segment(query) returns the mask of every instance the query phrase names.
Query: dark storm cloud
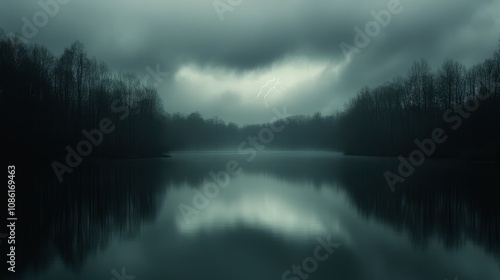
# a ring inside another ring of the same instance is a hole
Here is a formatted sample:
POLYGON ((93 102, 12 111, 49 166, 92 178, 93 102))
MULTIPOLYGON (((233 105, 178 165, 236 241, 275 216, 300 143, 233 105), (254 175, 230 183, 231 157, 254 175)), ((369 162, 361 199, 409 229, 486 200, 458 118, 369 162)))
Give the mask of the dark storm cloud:
MULTIPOLYGON (((354 26, 364 29, 366 24, 374 19, 370 12, 386 9, 390 0, 324 0, 310 1, 296 0, 254 1, 244 0, 231 11, 224 12, 222 22, 211 0, 167 1, 154 0, 146 1, 91 0, 87 1, 69 0, 67 4, 59 4, 59 10, 37 34, 31 41, 42 43, 59 53, 77 39, 83 42, 89 54, 109 64, 114 69, 144 73, 145 67, 160 65, 163 71, 172 73, 171 78, 159 89, 165 103, 177 104, 175 108, 165 104, 169 111, 194 109, 208 116, 217 114, 241 123, 266 120, 250 117, 255 108, 246 105, 243 91, 258 92, 261 82, 241 88, 219 88, 219 99, 204 100, 202 104, 193 98, 196 87, 176 85, 175 73, 187 65, 194 65, 208 76, 212 70, 221 73, 230 73, 235 80, 252 72, 255 76, 293 61, 297 57, 304 57, 335 71, 328 71, 288 90, 286 103, 305 114, 324 109, 328 99, 334 108, 338 109, 364 85, 375 85, 405 73, 413 60, 426 58, 434 69, 446 58, 453 58, 468 65, 476 63, 490 56, 496 47, 500 33, 499 15, 500 7, 498 1, 438 0, 401 0, 402 13, 393 14, 389 25, 383 28, 362 51, 347 62, 338 44, 344 42, 354 46, 354 26)), ((34 14, 42 9, 37 2, 3 1, 0 5, 0 25, 5 31, 22 33, 24 16, 31 21, 34 14)), ((204 90, 209 92, 219 86, 206 84, 204 90)), ((298 78, 289 73, 288 81, 298 78)), ((47 4, 51 0, 41 0, 47 4)))

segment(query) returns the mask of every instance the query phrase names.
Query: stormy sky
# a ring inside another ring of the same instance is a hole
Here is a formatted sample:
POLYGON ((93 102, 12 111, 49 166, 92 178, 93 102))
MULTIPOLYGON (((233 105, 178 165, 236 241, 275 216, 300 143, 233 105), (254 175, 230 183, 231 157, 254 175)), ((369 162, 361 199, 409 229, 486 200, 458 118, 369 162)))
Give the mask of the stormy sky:
POLYGON ((7 33, 14 32, 30 42, 44 44, 58 55, 76 39, 84 44, 89 55, 108 64, 112 70, 137 73, 141 78, 150 74, 152 68, 169 73, 159 78, 158 90, 167 111, 187 113, 198 111, 205 117, 217 116, 228 122, 243 124, 269 121, 273 114, 271 109, 286 106, 289 114, 330 113, 343 108, 346 101, 364 85, 375 86, 398 75, 404 75, 413 61, 424 57, 434 70, 448 57, 468 65, 478 63, 489 57, 498 46, 500 35, 500 0, 400 0, 301 0, 144 0, 140 1, 120 0, 68 0, 0 1, 0 27, 7 33), (356 48, 356 27, 366 33, 366 26, 371 34, 361 47, 347 59, 339 44, 344 43, 356 48), (373 24, 374 14, 380 14, 379 23, 373 24))

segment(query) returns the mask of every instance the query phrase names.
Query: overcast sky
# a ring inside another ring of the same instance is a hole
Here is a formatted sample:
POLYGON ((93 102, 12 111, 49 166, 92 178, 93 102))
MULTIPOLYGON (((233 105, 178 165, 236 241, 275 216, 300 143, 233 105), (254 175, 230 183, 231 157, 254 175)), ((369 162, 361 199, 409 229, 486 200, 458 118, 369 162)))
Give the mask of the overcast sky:
MULTIPOLYGON (((405 75, 411 63, 418 58, 425 58, 434 70, 447 58, 453 58, 467 65, 472 65, 492 56, 500 37, 500 0, 401 0, 399 5, 387 0, 225 0, 218 1, 208 0, 61 0, 57 7, 49 5, 53 10, 44 24, 43 9, 38 1, 24 1, 2 0, 0 4, 0 26, 6 33, 16 32, 30 41, 43 44, 58 55, 76 39, 84 44, 89 55, 107 63, 114 70, 135 72, 141 77, 147 75, 146 67, 169 73, 157 88, 167 111, 187 113, 197 111, 206 117, 218 116, 224 120, 243 124, 269 121, 273 117, 272 108, 287 107, 290 114, 329 113, 343 108, 346 101, 365 85, 374 86, 399 75, 405 75), (355 47, 355 27, 362 29, 375 18, 370 11, 388 10, 388 5, 393 8, 390 21, 370 38, 370 43, 346 59, 339 45, 344 42, 355 47), (38 31, 31 30, 23 17, 36 27, 38 31)), ((40 3, 58 3, 53 0, 41 0, 40 3)))

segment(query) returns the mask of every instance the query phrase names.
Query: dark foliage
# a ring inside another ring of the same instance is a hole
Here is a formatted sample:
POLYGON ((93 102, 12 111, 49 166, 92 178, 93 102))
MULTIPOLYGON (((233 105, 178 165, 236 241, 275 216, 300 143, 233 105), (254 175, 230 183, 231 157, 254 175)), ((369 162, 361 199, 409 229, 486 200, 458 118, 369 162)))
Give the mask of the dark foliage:
POLYGON ((88 58, 82 44, 77 41, 60 56, 56 57, 43 46, 22 44, 18 38, 7 38, 0 32, 0 90, 1 130, 3 135, 0 140, 7 153, 7 157, 14 157, 18 160, 25 159, 26 161, 55 159, 67 153, 65 149, 68 145, 74 149, 80 141, 88 139, 81 130, 91 131, 99 128, 103 119, 109 119, 115 128, 112 133, 103 133, 102 142, 94 147, 91 156, 117 156, 159 153, 166 151, 164 126, 166 120, 162 105, 156 91, 152 88, 141 84, 138 78, 130 74, 117 74, 110 72, 104 64, 100 64, 94 59, 88 58))

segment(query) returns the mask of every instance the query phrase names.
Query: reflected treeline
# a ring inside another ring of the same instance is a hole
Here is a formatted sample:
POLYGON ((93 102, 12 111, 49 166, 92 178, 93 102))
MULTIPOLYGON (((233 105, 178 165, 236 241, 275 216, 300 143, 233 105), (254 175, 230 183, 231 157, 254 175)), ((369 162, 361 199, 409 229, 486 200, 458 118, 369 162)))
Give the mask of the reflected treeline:
MULTIPOLYGON (((139 234, 143 226, 154 220, 163 201, 166 187, 172 185, 179 186, 184 185, 199 186, 206 178, 209 168, 223 168, 226 162, 225 158, 208 157, 205 161, 197 159, 175 160, 163 159, 121 160, 90 160, 77 168, 61 183, 56 179, 49 165, 20 164, 16 166, 16 205, 18 221, 16 225, 16 273, 12 279, 20 278, 25 272, 42 270, 57 259, 61 259, 65 266, 77 272, 88 258, 97 251, 106 249, 113 239, 127 240, 139 234)), ((13 275, 5 269, 0 273, 6 280, 13 275)), ((2 242, 0 247, 6 249, 6 242, 2 242)), ((6 221, 5 211, 1 217, 6 221)), ((7 200, 6 191, 2 199, 7 200)))
POLYGON ((16 230, 16 271, 18 276, 27 271, 41 269, 60 258, 67 268, 78 270, 90 254, 107 247, 112 239, 125 239, 133 237, 139 233, 143 225, 148 223, 155 218, 162 201, 164 188, 168 175, 167 168, 157 161, 153 162, 146 160, 116 161, 96 161, 83 165, 60 184, 51 172, 50 167, 36 168, 29 166, 16 166, 17 184, 16 199, 18 220, 16 230))
POLYGON ((500 231, 500 207, 491 189, 500 178, 499 166, 478 166, 456 161, 429 160, 392 193, 383 176, 384 171, 397 168, 399 161, 389 158, 377 158, 334 156, 319 154, 289 154, 261 153, 253 162, 245 164, 243 158, 237 155, 230 157, 226 155, 184 156, 161 160, 94 161, 76 170, 61 184, 51 175, 50 168, 40 169, 19 166, 18 171, 31 176, 19 176, 17 196, 19 224, 17 229, 18 271, 41 269, 60 257, 67 267, 77 271, 91 254, 107 247, 113 238, 126 239, 140 233, 142 226, 152 221, 156 216, 163 200, 166 187, 188 185, 198 189, 205 180, 212 181, 208 172, 224 170, 228 159, 241 160, 243 170, 248 173, 263 174, 299 184, 312 184, 318 187, 328 185, 340 186, 348 193, 359 212, 368 217, 373 217, 398 230, 408 232, 417 247, 423 247, 436 236, 451 248, 460 246, 467 241, 472 241, 500 257, 500 238, 496 233, 500 231))
MULTIPOLYGON (((429 159, 392 192, 383 175, 387 170, 397 170, 400 163, 397 159, 348 156, 334 156, 330 154, 314 153, 260 153, 252 163, 240 162, 244 172, 263 174, 299 184, 311 184, 317 187, 327 184, 341 187, 349 194, 359 212, 368 217, 374 217, 398 230, 408 231, 416 246, 425 246, 431 238, 437 236, 450 248, 460 246, 466 241, 471 240, 500 257, 500 237, 496 233, 500 232, 500 206, 491 188, 500 180, 500 167, 496 165, 476 165, 462 161, 438 159, 429 159)), ((204 180, 212 180, 207 176, 210 171, 216 172, 224 169, 225 164, 229 158, 225 156, 208 156, 201 157, 183 157, 174 160, 171 168, 175 168, 175 182, 188 183, 194 187, 199 187, 204 180)), ((246 158, 234 155, 233 159, 237 160, 246 158)))
POLYGON ((248 172, 255 172, 267 174, 299 183, 308 182, 318 187, 323 184, 333 184, 345 189, 360 212, 368 217, 374 217, 399 230, 408 231, 416 246, 425 246, 430 239, 437 236, 446 245, 451 248, 461 246, 467 241, 472 241, 482 246, 485 250, 494 253, 500 260, 500 236, 496 233, 500 232, 500 206, 492 188, 500 178, 500 167, 496 165, 473 165, 460 161, 431 159, 421 166, 403 183, 392 193, 383 175, 386 170, 397 170, 399 161, 389 158, 345 157, 330 158, 326 157, 319 158, 289 155, 286 164, 281 164, 276 160, 268 160, 264 157, 249 165, 244 169, 248 172))

